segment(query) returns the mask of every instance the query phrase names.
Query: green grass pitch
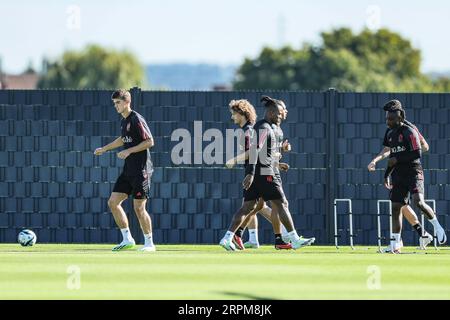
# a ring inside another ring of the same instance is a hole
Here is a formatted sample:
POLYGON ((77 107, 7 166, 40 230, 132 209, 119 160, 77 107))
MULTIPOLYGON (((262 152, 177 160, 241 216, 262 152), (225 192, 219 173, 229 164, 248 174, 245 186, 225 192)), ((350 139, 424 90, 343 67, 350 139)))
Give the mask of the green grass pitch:
POLYGON ((17 244, 0 244, 0 299, 450 299, 450 250, 446 246, 437 251, 431 248, 424 252, 408 247, 402 255, 378 254, 376 247, 358 247, 354 252, 349 248, 336 249, 332 247, 313 246, 294 251, 277 251, 267 245, 258 250, 247 250, 243 252, 227 252, 217 245, 158 245, 156 253, 145 253, 133 251, 121 252, 110 252, 112 245, 38 244, 32 247, 21 247, 17 244))

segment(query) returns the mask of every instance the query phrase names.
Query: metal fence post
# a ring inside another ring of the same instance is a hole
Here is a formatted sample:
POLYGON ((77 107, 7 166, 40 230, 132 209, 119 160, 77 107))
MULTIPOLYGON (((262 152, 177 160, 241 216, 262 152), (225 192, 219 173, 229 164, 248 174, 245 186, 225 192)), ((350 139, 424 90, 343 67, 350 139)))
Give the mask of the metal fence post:
POLYGON ((337 89, 331 88, 325 92, 325 103, 327 111, 326 123, 327 149, 327 168, 326 172, 327 176, 326 193, 327 204, 326 208, 327 216, 327 237, 330 244, 334 242, 334 227, 333 223, 334 203, 334 199, 337 198, 337 181, 336 148, 337 142, 336 113, 338 97, 337 89))

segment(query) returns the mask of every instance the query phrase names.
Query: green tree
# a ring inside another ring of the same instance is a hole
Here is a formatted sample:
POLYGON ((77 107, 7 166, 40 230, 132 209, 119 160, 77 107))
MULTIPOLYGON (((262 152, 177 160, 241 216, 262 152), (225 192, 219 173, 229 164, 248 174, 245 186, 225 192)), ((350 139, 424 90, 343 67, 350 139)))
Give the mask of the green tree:
POLYGON ((435 92, 443 92, 450 93, 450 78, 446 77, 441 77, 443 78, 438 78, 438 79, 434 81, 433 86, 435 92))
POLYGON ((47 64, 46 73, 41 76, 38 84, 38 88, 117 88, 122 87, 127 88, 144 85, 144 70, 142 66, 134 55, 127 51, 119 51, 106 49, 96 45, 90 45, 80 51, 67 51, 58 59, 47 64))
POLYGON ((342 49, 346 49, 353 53, 364 67, 381 71, 390 71, 396 74, 397 78, 412 77, 420 76, 420 67, 421 55, 418 49, 413 48, 409 40, 403 38, 398 34, 385 29, 381 29, 374 33, 366 29, 359 34, 354 35, 350 29, 342 28, 327 33, 325 32, 321 34, 323 41, 323 49, 330 49, 335 50, 342 49))
POLYGON ((321 44, 316 46, 306 43, 298 50, 288 47, 278 49, 264 48, 256 59, 247 58, 239 68, 237 72, 234 84, 234 89, 272 89, 295 90, 322 90, 332 87, 342 90, 361 91, 420 91, 429 92, 446 86, 445 81, 433 83, 430 79, 420 72, 421 54, 419 50, 414 48, 409 40, 403 38, 398 34, 386 29, 381 29, 376 32, 365 30, 355 35, 348 27, 321 33, 321 44))

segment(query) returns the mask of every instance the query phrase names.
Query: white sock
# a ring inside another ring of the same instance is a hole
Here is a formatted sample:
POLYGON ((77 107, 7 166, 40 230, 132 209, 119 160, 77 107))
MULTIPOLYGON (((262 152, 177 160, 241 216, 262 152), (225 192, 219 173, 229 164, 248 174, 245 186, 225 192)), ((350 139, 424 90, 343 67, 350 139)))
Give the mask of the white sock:
POLYGON ((124 229, 120 229, 120 230, 122 234, 124 242, 125 241, 132 242, 133 240, 133 238, 129 229, 130 228, 122 228, 124 229))
POLYGON ((224 239, 229 240, 231 240, 233 238, 234 234, 234 232, 228 231, 227 231, 224 237, 224 239))
POLYGON ((288 232, 289 239, 292 241, 298 241, 300 238, 297 233, 296 230, 292 230, 294 231, 288 232))
POLYGON ((283 224, 281 226, 282 236, 285 237, 289 237, 289 233, 283 224))
POLYGON ((435 231, 438 229, 442 228, 442 227, 436 217, 433 217, 435 218, 429 220, 430 222, 433 226, 435 231))
POLYGON ((395 249, 400 245, 401 241, 401 234, 399 233, 392 233, 391 245, 391 249, 395 249))
POLYGON ((152 233, 148 233, 150 234, 144 234, 145 243, 144 244, 145 247, 154 246, 152 237, 152 233))
POLYGON ((249 235, 249 242, 252 243, 256 243, 260 242, 258 240, 258 230, 256 229, 248 229, 249 235))

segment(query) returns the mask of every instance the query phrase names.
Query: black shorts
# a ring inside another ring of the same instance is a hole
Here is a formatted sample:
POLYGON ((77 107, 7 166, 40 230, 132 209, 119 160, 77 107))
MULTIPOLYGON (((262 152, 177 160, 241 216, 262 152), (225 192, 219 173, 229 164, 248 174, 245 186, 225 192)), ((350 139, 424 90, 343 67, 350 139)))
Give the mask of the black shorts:
POLYGON ((407 204, 409 203, 410 194, 421 193, 419 194, 424 194, 424 180, 423 171, 419 169, 403 170, 398 170, 398 171, 394 169, 392 176, 392 188, 390 192, 390 200, 393 202, 407 204))
POLYGON ((124 193, 128 195, 132 195, 134 199, 148 199, 150 195, 150 185, 151 175, 143 173, 143 174, 135 176, 129 176, 122 173, 118 178, 113 188, 113 192, 124 193))
POLYGON ((243 190, 243 195, 244 201, 248 201, 255 200, 261 198, 265 201, 284 199, 285 197, 281 182, 281 179, 277 178, 277 176, 267 176, 255 175, 254 181, 251 186, 248 190, 243 190))

